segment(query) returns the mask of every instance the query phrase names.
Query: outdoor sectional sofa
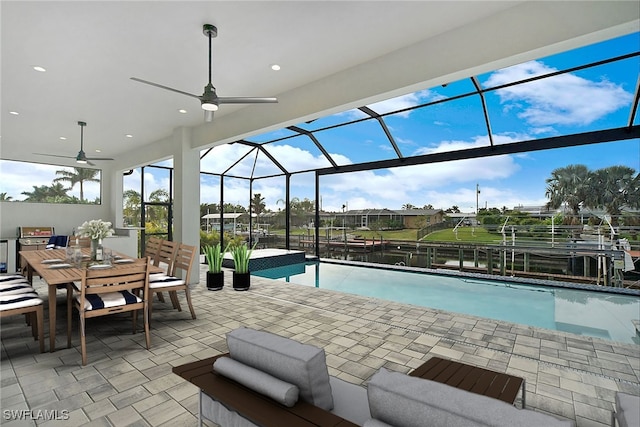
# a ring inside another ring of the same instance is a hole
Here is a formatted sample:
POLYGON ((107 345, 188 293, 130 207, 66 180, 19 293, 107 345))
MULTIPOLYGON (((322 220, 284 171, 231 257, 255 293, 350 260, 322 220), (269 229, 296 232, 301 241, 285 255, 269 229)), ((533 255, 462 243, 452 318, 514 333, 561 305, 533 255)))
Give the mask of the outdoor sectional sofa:
POLYGON ((524 426, 569 427, 574 425, 573 421, 561 420, 549 415, 526 409, 519 409, 508 403, 429 380, 413 377, 381 368, 369 381, 366 388, 342 380, 328 374, 324 350, 320 348, 266 332, 245 328, 239 328, 227 334, 229 353, 204 361, 174 368, 174 372, 189 380, 200 388, 199 418, 210 420, 224 427, 265 426, 336 426, 397 427, 502 426, 509 427, 524 426))

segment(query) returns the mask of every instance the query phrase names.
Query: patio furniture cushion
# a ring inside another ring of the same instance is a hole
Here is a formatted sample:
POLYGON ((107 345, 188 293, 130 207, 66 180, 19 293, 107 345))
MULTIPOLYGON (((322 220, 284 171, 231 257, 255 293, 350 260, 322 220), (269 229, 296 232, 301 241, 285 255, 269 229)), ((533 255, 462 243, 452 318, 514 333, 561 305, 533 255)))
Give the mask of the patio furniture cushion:
POLYGON ((282 404, 288 407, 292 407, 298 400, 299 391, 298 387, 278 379, 264 372, 227 357, 221 357, 214 362, 213 367, 215 371, 257 392, 269 397, 282 404))
MULTIPOLYGON (((89 294, 85 295, 85 304, 84 306, 85 310, 91 310, 107 308, 130 304, 138 303, 142 302, 142 299, 128 291, 117 291, 119 292, 114 292, 99 294, 89 294)), ((76 301, 80 302, 80 295, 75 296, 76 301)))
POLYGON ((455 425, 459 427, 474 426, 512 427, 521 426, 572 426, 573 422, 559 420, 552 416, 524 409, 518 409, 514 406, 493 398, 472 393, 430 380, 413 377, 381 368, 371 379, 368 384, 368 394, 371 416, 388 424, 399 427, 423 427, 428 413, 429 426, 434 427, 447 427, 455 425))
POLYGON ((9 274, 7 275, 0 275, 0 283, 10 283, 10 282, 18 280, 27 281, 26 277, 21 274, 9 274))
POLYGON ((32 306, 38 305, 43 303, 42 299, 38 295, 34 290, 18 294, 12 294, 6 295, 4 294, 0 294, 0 309, 1 311, 32 306))
POLYGON ((620 427, 635 427, 640 426, 640 396, 617 392, 616 391, 615 400, 616 408, 614 415, 617 420, 620 427))
POLYGON ((5 295, 19 294, 34 291, 33 287, 29 285, 28 281, 25 280, 24 282, 15 282, 11 284, 7 283, 0 283, 0 294, 5 295))
POLYGON ((150 275, 149 285, 150 289, 155 289, 164 287, 181 285, 186 284, 184 280, 173 276, 169 276, 160 274, 156 275, 150 275))
POLYGON ((325 410, 331 410, 334 405, 324 349, 302 343, 270 333, 247 328, 239 328, 227 334, 227 342, 230 354, 232 358, 269 374, 286 382, 296 385, 299 389, 300 399, 325 410))
POLYGON ((370 419, 366 421, 363 425, 363 427, 395 427, 388 424, 374 418, 370 418, 370 419))
POLYGON ((51 236, 46 246, 46 249, 56 249, 63 248, 67 247, 68 243, 68 236, 64 235, 55 235, 51 236))

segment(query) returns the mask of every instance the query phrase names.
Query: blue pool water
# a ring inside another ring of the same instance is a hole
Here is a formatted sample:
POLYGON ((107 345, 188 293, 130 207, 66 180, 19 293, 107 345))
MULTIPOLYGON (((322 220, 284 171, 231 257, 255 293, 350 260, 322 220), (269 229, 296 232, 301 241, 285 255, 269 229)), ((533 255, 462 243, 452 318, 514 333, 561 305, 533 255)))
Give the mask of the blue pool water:
POLYGON ((449 276, 318 262, 298 264, 252 272, 253 275, 286 281, 297 284, 335 290, 349 293, 483 317, 628 343, 640 344, 640 340, 631 321, 640 318, 640 297, 633 295, 625 295, 575 289, 478 279, 470 277, 449 276))

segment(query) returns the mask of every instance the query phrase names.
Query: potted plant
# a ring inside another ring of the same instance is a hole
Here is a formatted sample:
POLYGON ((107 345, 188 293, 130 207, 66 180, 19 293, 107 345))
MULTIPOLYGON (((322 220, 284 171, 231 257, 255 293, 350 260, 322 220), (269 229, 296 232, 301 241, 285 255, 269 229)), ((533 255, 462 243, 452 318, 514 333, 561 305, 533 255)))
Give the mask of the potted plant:
POLYGON ((213 245, 206 245, 203 247, 204 253, 208 266, 208 270, 206 276, 206 285, 208 290, 221 290, 224 285, 224 273, 222 270, 222 264, 225 252, 227 251, 228 247, 222 252, 220 243, 213 245))
POLYGON ((243 243, 243 244, 234 246, 231 250, 231 253, 234 260, 233 285, 234 290, 243 291, 248 290, 250 286, 249 260, 255 246, 255 245, 249 250, 247 244, 243 243))

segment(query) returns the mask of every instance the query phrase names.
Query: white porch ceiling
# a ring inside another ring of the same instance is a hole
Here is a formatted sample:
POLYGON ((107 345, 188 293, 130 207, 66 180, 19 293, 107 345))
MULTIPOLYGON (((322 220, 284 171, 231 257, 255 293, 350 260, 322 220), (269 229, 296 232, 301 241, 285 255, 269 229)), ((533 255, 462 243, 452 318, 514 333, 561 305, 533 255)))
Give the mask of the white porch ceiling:
MULTIPOLYGON (((0 158, 74 166, 74 160, 33 155, 39 153, 75 156, 79 148, 80 130, 76 121, 85 121, 85 149, 87 156, 114 157, 119 168, 133 166, 141 160, 152 161, 168 156, 167 138, 181 126, 191 129, 192 148, 203 148, 292 124, 553 53, 640 30, 640 9, 634 1, 222 1, 1 1, 1 98, 0 158), (200 95, 208 77, 208 42, 201 29, 206 22, 217 26, 219 34, 213 41, 213 83, 220 96, 278 96, 279 104, 221 106, 212 123, 204 122, 199 100, 129 80, 133 76, 200 95), (48 70, 43 73, 32 70, 36 64, 48 70), (278 64, 283 68, 275 73, 269 65, 278 64)), ((95 162, 99 168, 106 162, 95 162)))

